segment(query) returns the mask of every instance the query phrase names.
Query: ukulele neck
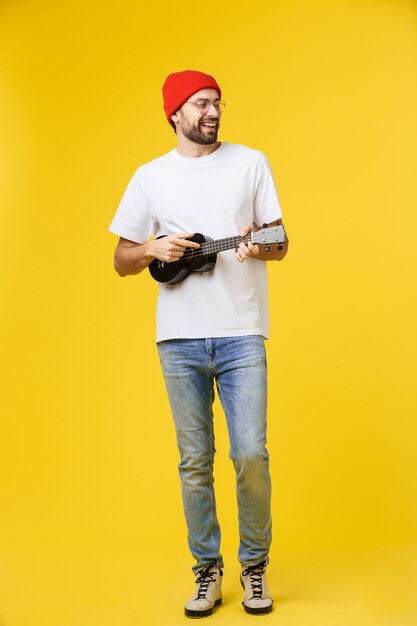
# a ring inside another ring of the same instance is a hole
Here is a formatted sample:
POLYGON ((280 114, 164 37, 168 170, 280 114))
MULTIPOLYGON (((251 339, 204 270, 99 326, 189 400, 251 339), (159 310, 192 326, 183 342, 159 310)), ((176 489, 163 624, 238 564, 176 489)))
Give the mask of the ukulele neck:
POLYGON ((251 233, 246 234, 248 235, 243 236, 239 236, 229 237, 217 240, 204 242, 201 246, 201 252, 204 254, 211 254, 237 248, 242 241, 251 241, 251 233))

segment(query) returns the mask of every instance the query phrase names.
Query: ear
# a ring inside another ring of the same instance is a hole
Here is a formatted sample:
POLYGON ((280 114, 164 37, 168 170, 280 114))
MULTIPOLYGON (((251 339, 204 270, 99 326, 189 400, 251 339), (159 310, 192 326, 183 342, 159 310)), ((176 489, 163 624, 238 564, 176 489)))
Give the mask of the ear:
POLYGON ((177 124, 175 123, 179 122, 179 117, 176 112, 175 114, 171 115, 171 119, 174 124, 177 124))

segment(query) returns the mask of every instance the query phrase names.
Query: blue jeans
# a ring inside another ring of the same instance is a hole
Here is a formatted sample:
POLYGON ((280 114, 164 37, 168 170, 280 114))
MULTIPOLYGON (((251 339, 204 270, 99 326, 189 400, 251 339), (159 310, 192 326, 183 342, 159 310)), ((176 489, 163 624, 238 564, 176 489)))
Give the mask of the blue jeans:
POLYGON ((230 443, 230 457, 235 465, 240 539, 238 557, 243 566, 255 565, 265 559, 269 551, 271 540, 271 514, 270 510, 271 488, 268 453, 266 449, 266 362, 263 336, 247 336, 204 339, 179 339, 160 342, 158 348, 176 431, 180 460, 179 468, 185 516, 188 529, 188 541, 191 552, 196 560, 195 571, 215 560, 220 568, 224 566, 220 550, 220 529, 216 512, 213 473, 213 466, 215 453, 212 406, 214 398, 214 379, 226 418, 230 443))

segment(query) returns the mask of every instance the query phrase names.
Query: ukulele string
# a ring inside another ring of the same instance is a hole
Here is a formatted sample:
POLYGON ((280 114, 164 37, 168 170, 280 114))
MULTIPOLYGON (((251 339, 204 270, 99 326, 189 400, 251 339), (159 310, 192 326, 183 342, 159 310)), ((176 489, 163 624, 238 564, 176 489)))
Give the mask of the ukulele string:
POLYGON ((223 251, 226 249, 231 249, 237 245, 242 242, 249 241, 251 237, 250 233, 244 236, 232 237, 216 241, 206 241, 201 244, 201 248, 195 250, 188 248, 183 255, 179 260, 181 261, 186 260, 197 257, 204 256, 215 253, 223 251), (226 244, 228 247, 226 248, 221 247, 226 244))

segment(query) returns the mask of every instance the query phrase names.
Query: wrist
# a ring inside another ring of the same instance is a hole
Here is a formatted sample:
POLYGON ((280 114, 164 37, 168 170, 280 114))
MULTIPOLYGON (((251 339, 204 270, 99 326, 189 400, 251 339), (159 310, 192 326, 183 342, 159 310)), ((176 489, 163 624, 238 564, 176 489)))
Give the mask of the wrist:
POLYGON ((139 247, 139 258, 150 263, 155 257, 155 241, 154 239, 147 242, 146 242, 139 247))

